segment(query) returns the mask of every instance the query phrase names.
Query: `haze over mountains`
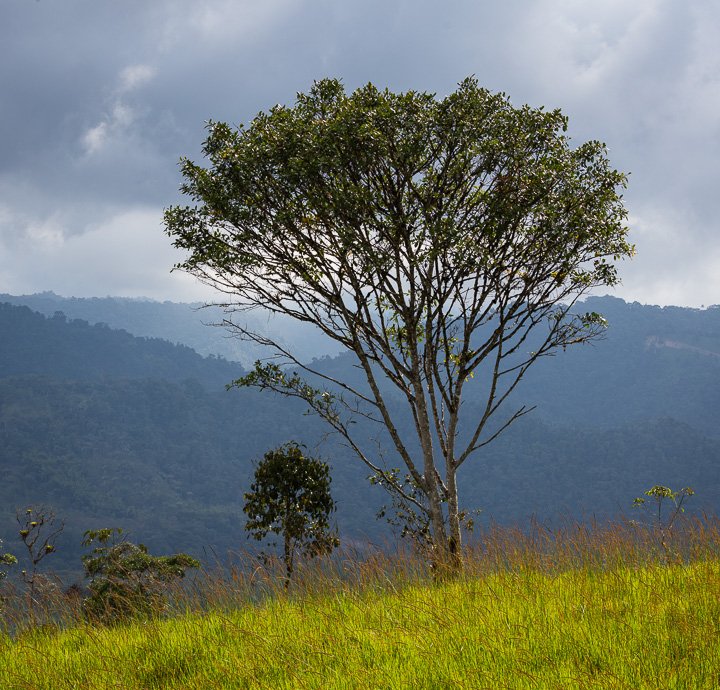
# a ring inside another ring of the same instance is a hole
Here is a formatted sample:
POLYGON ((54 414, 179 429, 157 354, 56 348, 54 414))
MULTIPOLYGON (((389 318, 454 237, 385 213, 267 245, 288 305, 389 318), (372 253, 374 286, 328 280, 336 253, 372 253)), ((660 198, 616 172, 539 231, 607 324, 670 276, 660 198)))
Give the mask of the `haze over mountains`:
MULTIPOLYGON (((240 341, 221 329, 208 327, 212 324, 221 323, 227 316, 222 309, 197 302, 189 304, 125 298, 63 298, 50 291, 31 295, 15 296, 0 293, 0 301, 24 306, 48 316, 60 311, 70 319, 80 319, 93 323, 104 323, 114 329, 123 329, 137 336, 160 338, 189 346, 202 356, 215 355, 250 366, 263 355, 262 349, 252 343, 240 341)), ((340 352, 338 346, 310 328, 281 317, 267 318, 256 311, 233 318, 273 336, 279 342, 292 346, 302 360, 340 352)))
MULTIPOLYGON (((333 466, 333 492, 338 504, 337 522, 345 539, 384 541, 388 528, 373 517, 386 496, 366 482, 367 470, 332 439, 324 440, 325 426, 304 413, 304 406, 266 393, 225 389, 261 352, 204 324, 223 315, 185 305, 113 298, 67 299, 47 293, 20 297, 0 295, 0 502, 0 535, 10 546, 15 540, 14 512, 27 504, 49 504, 68 524, 55 563, 69 569, 76 567, 82 530, 122 525, 153 550, 224 554, 229 549, 247 547, 242 510, 243 492, 249 488, 253 461, 274 446, 295 438, 333 466)), ((542 520, 555 520, 564 513, 580 518, 630 512, 632 499, 653 484, 695 487, 694 508, 717 512, 720 505, 720 308, 694 309, 651 307, 607 297, 588 299, 583 309, 604 313, 610 323, 606 339, 590 347, 579 347, 538 362, 520 386, 512 403, 538 406, 464 467, 459 479, 463 506, 482 509, 482 519, 524 525, 532 513, 542 520)), ((297 333, 289 322, 272 322, 266 328, 300 348, 305 359, 336 353, 324 340, 297 333)), ((318 366, 353 376, 351 357, 342 354, 317 361, 318 366)), ((479 404, 480 388, 468 388, 467 409, 479 404)))

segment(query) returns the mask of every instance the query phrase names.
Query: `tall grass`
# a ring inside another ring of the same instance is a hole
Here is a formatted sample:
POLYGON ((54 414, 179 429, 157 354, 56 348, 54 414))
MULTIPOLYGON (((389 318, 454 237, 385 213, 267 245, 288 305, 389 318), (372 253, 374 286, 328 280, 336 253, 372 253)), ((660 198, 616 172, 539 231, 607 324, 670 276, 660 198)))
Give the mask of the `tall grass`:
POLYGON ((289 593, 284 593, 282 571, 248 558, 227 568, 209 571, 172 593, 169 609, 155 616, 105 627, 84 619, 79 601, 49 590, 34 621, 23 620, 22 592, 10 593, 5 606, 6 631, 0 638, 0 688, 50 690, 85 688, 521 688, 648 688, 720 688, 720 532, 716 519, 689 520, 675 532, 671 552, 661 549, 655 529, 628 522, 604 525, 569 524, 552 530, 535 523, 528 531, 493 527, 481 533, 467 550, 463 575, 439 582, 423 557, 412 552, 362 554, 346 552, 335 558, 303 565, 289 593))

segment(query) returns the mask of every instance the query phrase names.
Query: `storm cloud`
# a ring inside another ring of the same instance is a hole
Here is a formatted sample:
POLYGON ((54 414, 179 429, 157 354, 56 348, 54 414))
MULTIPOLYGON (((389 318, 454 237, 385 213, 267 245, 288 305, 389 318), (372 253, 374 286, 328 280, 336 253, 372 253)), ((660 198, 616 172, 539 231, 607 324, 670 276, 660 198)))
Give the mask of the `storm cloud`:
POLYGON ((320 77, 341 77, 349 90, 368 82, 395 90, 419 89, 445 95, 466 75, 474 74, 485 87, 507 93, 514 103, 559 107, 570 117, 570 132, 577 143, 593 137, 607 142, 614 166, 631 174, 626 199, 638 258, 621 266, 624 283, 615 294, 633 301, 696 306, 720 302, 720 245, 717 216, 720 148, 720 6, 712 0, 646 0, 596 3, 561 0, 486 2, 451 0, 441 3, 418 0, 317 0, 209 1, 6 0, 0 10, 0 292, 56 291, 68 295, 128 295, 180 300, 210 296, 186 276, 168 271, 179 258, 162 231, 162 208, 179 201, 179 157, 198 158, 208 118, 239 124, 277 103, 288 103, 320 77))

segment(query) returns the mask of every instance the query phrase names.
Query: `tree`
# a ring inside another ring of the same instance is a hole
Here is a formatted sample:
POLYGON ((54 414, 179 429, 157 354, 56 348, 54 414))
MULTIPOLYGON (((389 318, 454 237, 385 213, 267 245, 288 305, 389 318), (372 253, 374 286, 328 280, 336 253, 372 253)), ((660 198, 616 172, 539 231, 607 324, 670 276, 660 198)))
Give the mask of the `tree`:
POLYGON ((295 552, 299 550, 303 555, 313 557, 331 552, 339 543, 336 533, 329 528, 329 517, 336 507, 330 492, 331 478, 327 464, 315 458, 305 456, 300 447, 293 442, 266 453, 256 467, 251 491, 245 494, 244 512, 247 516, 246 528, 256 540, 263 540, 269 532, 283 536, 283 559, 286 572, 285 587, 288 588, 294 569, 295 552))
MULTIPOLYGON (((670 563, 671 555, 669 541, 672 537, 674 525, 679 516, 685 512, 683 505, 686 499, 695 495, 694 489, 690 487, 684 487, 677 491, 662 485, 655 485, 643 493, 655 501, 657 511, 655 516, 657 528, 659 530, 660 544, 663 550, 666 563, 670 563), (663 514, 663 504, 673 503, 669 516, 663 514)), ((639 508, 646 507, 646 498, 637 496, 634 500, 633 506, 639 508)))
POLYGON ((592 140, 572 149, 561 111, 512 106, 506 95, 489 93, 470 77, 443 100, 427 93, 378 91, 371 83, 347 96, 339 80, 320 80, 291 107, 277 106, 236 130, 222 122, 210 122, 203 149, 209 167, 182 160, 183 191, 195 204, 165 210, 166 231, 189 256, 176 266, 225 294, 226 325, 243 338, 265 345, 279 359, 256 364, 255 370, 236 382, 301 398, 333 428, 372 471, 376 479, 429 522, 435 560, 449 559, 457 565, 461 537, 458 470, 528 409, 504 405, 530 366, 542 357, 601 336, 606 323, 600 315, 578 313, 577 301, 594 288, 617 284, 616 261, 632 255, 621 192, 627 178, 609 165, 605 144, 592 140), (235 315, 257 307, 310 324, 354 354, 364 384, 340 380, 298 360, 289 348, 245 326, 235 315), (379 423, 384 442, 404 464, 406 477, 391 468, 351 425, 358 414, 379 423), (479 410, 462 406, 468 386, 484 390, 479 410), (404 434, 399 418, 410 417, 412 431, 404 434))
POLYGON ((48 556, 56 552, 56 541, 65 528, 62 520, 57 524, 57 517, 53 511, 43 506, 29 506, 24 511, 16 510, 16 518, 19 528, 19 535, 27 550, 30 569, 23 569, 21 573, 24 581, 28 588, 28 606, 30 614, 34 618, 36 602, 36 591, 40 582, 37 571, 40 563, 48 556))
POLYGON ((150 615, 160 612, 166 603, 165 590, 169 584, 184 577, 187 569, 200 567, 200 562, 187 554, 182 553, 169 556, 152 556, 144 544, 136 544, 127 540, 121 528, 107 528, 98 530, 89 530, 84 533, 83 546, 95 545, 89 554, 82 557, 86 577, 90 578, 90 595, 84 602, 86 612, 100 620, 109 621, 140 615, 150 615))

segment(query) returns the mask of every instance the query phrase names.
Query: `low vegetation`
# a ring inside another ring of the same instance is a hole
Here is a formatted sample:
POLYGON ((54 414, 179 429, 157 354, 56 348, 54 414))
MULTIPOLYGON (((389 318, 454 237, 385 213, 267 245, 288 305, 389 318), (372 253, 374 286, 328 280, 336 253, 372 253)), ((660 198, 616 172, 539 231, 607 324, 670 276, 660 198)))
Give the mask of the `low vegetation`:
POLYGON ((655 524, 630 521, 607 525, 568 525, 553 531, 535 523, 528 530, 492 529, 476 534, 466 553, 464 574, 444 581, 437 579, 420 553, 338 552, 332 557, 299 562, 291 588, 285 591, 284 562, 262 563, 247 559, 223 570, 206 571, 172 587, 168 607, 111 625, 100 625, 83 611, 82 598, 56 589, 44 599, 43 616, 31 622, 25 619, 21 599, 5 581, 5 630, 0 636, 0 687, 14 689, 126 688, 130 689, 231 688, 637 688, 715 688, 720 686, 720 521, 684 518, 669 534, 655 524))

